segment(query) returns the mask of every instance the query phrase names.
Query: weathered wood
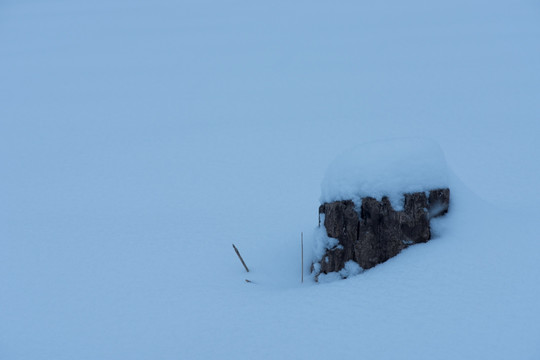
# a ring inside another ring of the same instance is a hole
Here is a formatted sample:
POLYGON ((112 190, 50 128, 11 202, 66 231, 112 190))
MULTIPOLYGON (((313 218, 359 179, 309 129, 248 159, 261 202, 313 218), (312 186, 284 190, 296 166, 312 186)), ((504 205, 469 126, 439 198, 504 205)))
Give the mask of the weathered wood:
POLYGON ((237 255, 245 268, 248 273, 249 271, 249 270, 243 259, 238 250, 234 244, 232 244, 233 247, 237 255))
POLYGON ((363 197, 357 205, 351 200, 344 200, 321 204, 319 211, 324 228, 328 237, 339 240, 337 246, 327 249, 321 258, 316 261, 319 265, 315 277, 320 273, 340 272, 348 261, 354 261, 365 271, 395 256, 410 245, 427 242, 431 237, 430 219, 444 214, 448 210, 450 202, 450 188, 434 189, 434 190, 403 194, 402 208, 398 210, 394 209, 388 197, 384 196, 379 200, 372 197, 363 197))

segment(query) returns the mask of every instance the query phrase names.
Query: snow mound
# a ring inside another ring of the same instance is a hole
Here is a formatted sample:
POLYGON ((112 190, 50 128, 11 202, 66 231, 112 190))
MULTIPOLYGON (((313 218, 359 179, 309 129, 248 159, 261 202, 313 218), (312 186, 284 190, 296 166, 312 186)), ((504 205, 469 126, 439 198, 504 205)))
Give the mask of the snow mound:
POLYGON ((343 200, 353 200, 357 205, 363 197, 370 196, 380 200, 384 196, 388 196, 394 207, 399 209, 402 205, 404 193, 416 192, 448 187, 448 178, 445 157, 439 145, 432 140, 421 138, 401 138, 365 143, 343 153, 334 160, 327 170, 322 183, 322 188, 320 202, 325 203, 343 200))

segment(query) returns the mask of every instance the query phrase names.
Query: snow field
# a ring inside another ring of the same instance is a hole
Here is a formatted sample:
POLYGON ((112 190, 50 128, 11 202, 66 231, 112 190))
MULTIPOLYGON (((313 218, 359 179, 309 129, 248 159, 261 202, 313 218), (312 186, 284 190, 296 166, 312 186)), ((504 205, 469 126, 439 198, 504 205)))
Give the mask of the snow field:
POLYGON ((0 2, 0 317, 0 360, 147 359, 411 359, 540 359, 539 272, 537 230, 540 173, 538 159, 540 61, 538 7, 528 1, 379 2, 295 2, 123 1, 7 1, 0 2), (431 138, 444 149, 452 198, 451 212, 433 223, 435 238, 427 244, 410 247, 398 257, 350 279, 323 284, 300 282, 300 232, 304 231, 305 249, 313 249, 308 231, 317 225, 317 208, 326 166, 340 153, 362 142, 406 137, 431 138), (235 242, 251 271, 246 273, 230 245, 235 242))

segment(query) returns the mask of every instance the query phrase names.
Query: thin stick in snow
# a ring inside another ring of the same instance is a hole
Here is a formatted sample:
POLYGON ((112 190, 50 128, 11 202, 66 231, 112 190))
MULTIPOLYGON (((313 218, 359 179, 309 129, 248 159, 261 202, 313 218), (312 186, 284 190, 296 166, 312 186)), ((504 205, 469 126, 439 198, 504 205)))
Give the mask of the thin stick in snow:
POLYGON ((301 264, 302 268, 301 273, 301 281, 303 284, 304 270, 304 264, 303 247, 303 232, 301 232, 301 264))
POLYGON ((234 244, 232 244, 233 247, 240 260, 245 268, 248 273, 249 271, 249 270, 244 261, 238 250, 234 244))

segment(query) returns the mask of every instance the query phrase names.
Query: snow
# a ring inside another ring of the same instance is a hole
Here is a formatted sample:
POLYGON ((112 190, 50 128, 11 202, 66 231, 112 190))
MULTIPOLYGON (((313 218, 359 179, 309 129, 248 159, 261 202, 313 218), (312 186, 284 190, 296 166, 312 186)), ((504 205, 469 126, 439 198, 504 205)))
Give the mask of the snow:
POLYGON ((307 258, 312 262, 315 262, 320 260, 325 253, 327 249, 330 249, 340 245, 338 239, 328 237, 326 230, 324 226, 325 215, 320 213, 320 226, 316 227, 313 231, 312 237, 311 241, 312 241, 314 245, 312 250, 313 254, 307 258))
POLYGON ((352 261, 349 261, 345 263, 345 267, 339 272, 342 277, 345 278, 352 276, 354 276, 360 274, 363 270, 356 262, 352 261))
POLYGON ((344 152, 337 157, 327 169, 322 185, 321 203, 326 203, 343 200, 353 200, 356 204, 360 204, 362 198, 370 196, 380 200, 384 196, 388 196, 394 208, 398 209, 402 208, 403 194, 408 193, 426 191, 448 187, 448 180, 445 157, 440 147, 435 141, 422 138, 400 138, 366 143, 344 152))
POLYGON ((391 359, 540 359, 540 268, 537 229, 540 202, 539 125, 540 62, 538 6, 528 1, 378 2, 302 2, 123 1, 5 1, 0 3, 0 359, 311 359, 344 358, 391 359), (342 151, 373 139, 394 139, 398 137, 430 138, 444 149, 452 198, 451 211, 441 219, 432 219, 434 240, 410 247, 391 260, 348 279, 318 285, 307 277, 301 284, 300 233, 304 231, 305 274, 309 273, 313 237, 306 233, 316 227, 321 183, 326 166, 342 151), (235 243, 251 271, 247 274, 230 245, 235 243))

